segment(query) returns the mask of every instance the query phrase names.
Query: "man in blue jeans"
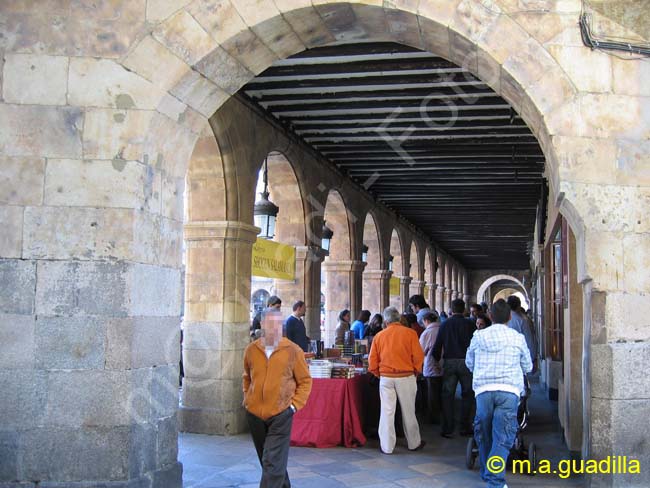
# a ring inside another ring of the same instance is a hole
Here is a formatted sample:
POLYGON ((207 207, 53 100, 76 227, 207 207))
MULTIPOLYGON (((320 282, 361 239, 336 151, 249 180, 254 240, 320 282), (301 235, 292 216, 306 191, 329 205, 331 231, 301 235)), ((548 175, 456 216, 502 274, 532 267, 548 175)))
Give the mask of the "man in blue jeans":
POLYGON ((520 395, 524 389, 524 375, 532 370, 532 362, 524 336, 506 325, 510 319, 511 309, 502 298, 492 305, 490 314, 493 324, 486 328, 475 332, 466 355, 466 364, 469 370, 473 372, 473 388, 476 399, 476 415, 474 429, 474 434, 478 445, 481 468, 481 477, 487 484, 488 488, 507 488, 505 481, 505 464, 515 439, 518 428, 517 413, 520 395))

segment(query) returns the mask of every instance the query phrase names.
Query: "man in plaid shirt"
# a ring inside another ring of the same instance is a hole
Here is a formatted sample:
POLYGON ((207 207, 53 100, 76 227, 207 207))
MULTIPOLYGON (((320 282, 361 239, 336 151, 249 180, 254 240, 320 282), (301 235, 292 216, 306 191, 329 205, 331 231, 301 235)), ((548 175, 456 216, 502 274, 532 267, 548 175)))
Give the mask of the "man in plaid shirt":
POLYGON ((524 375, 532 370, 532 360, 524 336, 506 325, 510 318, 511 310, 507 303, 501 299, 492 305, 490 312, 493 325, 475 332, 466 355, 466 364, 469 370, 473 372, 473 388, 476 399, 476 415, 474 433, 478 445, 481 468, 481 478, 486 481, 489 488, 507 488, 505 481, 505 469, 497 473, 486 469, 487 460, 495 456, 499 457, 505 462, 515 439, 518 428, 517 412, 520 394, 524 391, 524 375))

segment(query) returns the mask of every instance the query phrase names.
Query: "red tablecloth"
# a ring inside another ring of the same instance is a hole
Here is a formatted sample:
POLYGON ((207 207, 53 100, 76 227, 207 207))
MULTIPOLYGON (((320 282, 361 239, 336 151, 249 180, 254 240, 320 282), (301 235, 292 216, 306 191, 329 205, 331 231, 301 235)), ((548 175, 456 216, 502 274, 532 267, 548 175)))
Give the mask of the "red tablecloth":
POLYGON ((363 432, 363 385, 367 380, 362 376, 357 376, 351 379, 314 379, 311 393, 305 407, 296 413, 293 419, 293 424, 291 436, 291 445, 296 446, 326 448, 341 445, 348 447, 359 447, 365 444, 366 438, 363 432))

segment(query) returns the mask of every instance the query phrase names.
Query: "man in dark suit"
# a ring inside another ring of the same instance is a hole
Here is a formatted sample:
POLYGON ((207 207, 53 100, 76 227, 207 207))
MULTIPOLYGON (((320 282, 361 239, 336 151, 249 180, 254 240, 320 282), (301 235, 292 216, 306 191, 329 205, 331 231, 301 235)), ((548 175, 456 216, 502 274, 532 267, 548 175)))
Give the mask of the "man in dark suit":
POLYGON ((447 438, 451 438, 454 430, 454 406, 455 394, 458 382, 460 382, 462 393, 460 435, 471 435, 473 431, 472 426, 472 411, 474 407, 474 394, 472 388, 472 375, 465 363, 466 354, 476 327, 473 321, 464 318, 465 302, 461 299, 455 299, 452 303, 452 315, 441 326, 431 353, 436 361, 443 359, 442 408, 443 413, 441 435, 447 438))
POLYGON ((284 333, 285 337, 299 346, 303 351, 307 352, 309 340, 306 334, 306 329, 302 318, 305 314, 306 307, 304 301, 296 301, 292 308, 293 312, 285 321, 283 325, 284 333))

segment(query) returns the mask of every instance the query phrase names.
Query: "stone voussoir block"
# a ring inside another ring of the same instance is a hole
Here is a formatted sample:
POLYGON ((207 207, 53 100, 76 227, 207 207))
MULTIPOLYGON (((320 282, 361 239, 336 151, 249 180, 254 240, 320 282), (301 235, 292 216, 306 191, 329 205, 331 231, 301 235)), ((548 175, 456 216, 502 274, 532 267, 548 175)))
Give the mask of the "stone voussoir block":
POLYGON ((102 107, 120 109, 124 110, 133 108, 154 110, 166 92, 137 73, 129 71, 114 60, 90 58, 71 58, 68 85, 68 103, 73 106, 88 107, 102 107))
POLYGON ((154 30, 153 35, 157 40, 189 65, 192 65, 207 55, 218 46, 217 42, 212 38, 196 20, 196 19, 185 10, 181 9, 171 17, 161 24, 154 30))

